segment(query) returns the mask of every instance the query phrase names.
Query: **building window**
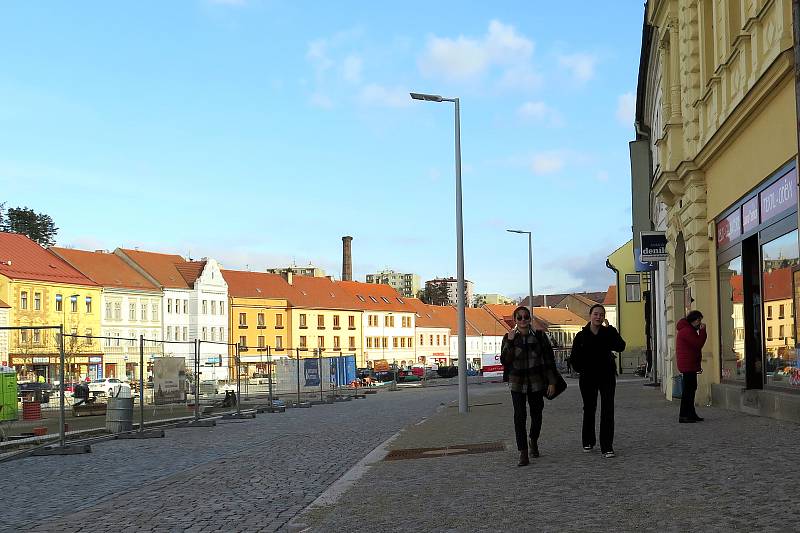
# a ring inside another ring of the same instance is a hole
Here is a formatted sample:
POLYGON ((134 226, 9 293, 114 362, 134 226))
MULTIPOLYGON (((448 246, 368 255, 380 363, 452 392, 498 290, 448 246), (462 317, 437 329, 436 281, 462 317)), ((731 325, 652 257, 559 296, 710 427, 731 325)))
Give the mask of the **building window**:
POLYGON ((348 318, 348 328, 351 329, 355 329, 355 316, 351 315, 349 315, 348 318))
POLYGON ((172 328, 171 326, 167 326, 166 331, 166 339, 169 340, 172 338, 172 328))
POLYGON ((300 336, 299 343, 299 347, 302 348, 306 348, 307 346, 307 337, 305 336, 300 336))
POLYGON ((91 297, 87 296, 85 299, 86 313, 91 315, 92 311, 92 301, 91 297))
POLYGON ((154 303, 151 307, 151 318, 154 322, 159 320, 158 306, 159 305, 154 303))
POLYGON ((73 313, 77 313, 78 309, 77 298, 79 297, 75 296, 71 296, 70 298, 71 308, 71 312, 73 313))
POLYGON ((785 327, 784 325, 780 325, 779 328, 779 339, 782 340, 784 339, 785 335, 785 327))
POLYGON ((443 335, 443 345, 447 346, 447 339, 448 339, 447 335, 443 335))
POLYGON ((372 337, 367 337, 366 340, 367 344, 367 348, 372 348, 373 346, 372 337))
POLYGON ((275 339, 275 348, 278 349, 283 349, 282 336, 276 336, 275 339))
POLYGON ((318 348, 325 348, 325 338, 322 336, 318 336, 318 340, 317 342, 318 348))
POLYGON ((212 315, 216 315, 217 313, 216 301, 211 300, 211 313, 212 315))
POLYGON ((333 328, 336 329, 340 329, 340 316, 338 315, 334 315, 333 320, 333 328))
POLYGON ((167 313, 172 313, 172 300, 173 299, 169 298, 167 300, 167 313))
POLYGON ((239 313, 239 327, 242 328, 247 327, 247 320, 246 313, 239 313))
POLYGON ((219 313, 220 315, 224 315, 224 302, 220 301, 219 304, 219 313))
POLYGON ((130 303, 129 306, 129 318, 132 322, 136 320, 136 307, 135 303, 130 303))
POLYGON ((147 305, 144 303, 140 304, 141 321, 146 321, 147 319, 147 305))
POLYGON ((400 346, 401 348, 405 348, 406 346, 406 339, 405 337, 401 337, 400 340, 400 346))
POLYGON ((325 327, 325 319, 324 315, 320 315, 322 314, 318 315, 318 329, 324 329, 325 327))
POLYGON ((183 303, 183 312, 184 314, 188 314, 188 300, 184 300, 183 303))
POLYGON ((266 346, 265 341, 265 336, 261 335, 259 336, 258 337, 258 346, 259 348, 263 348, 266 346))
POLYGON ((780 304, 779 307, 779 314, 778 318, 780 319, 784 319, 785 315, 785 306, 784 304, 780 304))
MULTIPOLYGON (((112 316, 112 307, 111 302, 106 302, 105 309, 105 316, 106 320, 111 320, 112 316)), ((60 301, 57 300, 57 310, 60 310, 60 301)))
POLYGON ((440 335, 437 334, 436 337, 436 345, 439 346, 440 344, 440 335))
POLYGON ((408 337, 408 342, 407 346, 408 348, 412 348, 413 346, 413 337, 408 337))
POLYGON ((356 346, 355 345, 355 338, 354 336, 350 336, 349 339, 349 349, 354 350, 356 346))
POLYGON ((28 295, 27 291, 21 291, 20 296, 20 309, 23 310, 27 310, 28 308, 28 295))
POLYGON ((28 343, 28 330, 20 330, 20 343, 24 345, 28 343))
POLYGON ((115 302, 114 305, 114 316, 115 320, 119 321, 122 320, 121 317, 121 303, 119 302, 115 302))
POLYGON ((302 328, 307 328, 306 319, 306 314, 300 314, 299 317, 299 327, 302 328))
POLYGON ((641 290, 640 285, 639 274, 625 274, 626 296, 626 302, 636 302, 641 301, 641 290))
POLYGON ((386 349, 387 347, 388 349, 388 337, 382 337, 382 348, 386 349))
POLYGON ((204 327, 202 329, 202 340, 207 340, 207 329, 208 328, 204 327))
POLYGON ((419 339, 419 345, 422 346, 423 344, 423 336, 424 335, 420 334, 419 339))
POLYGON ((773 329, 771 326, 767 328, 767 340, 769 341, 773 340, 773 329))
POLYGON ((247 340, 246 336, 240 336, 239 339, 239 348, 242 352, 243 351, 247 350, 247 340))
POLYGON ((334 336, 333 341, 333 346, 334 350, 339 350, 340 348, 340 337, 338 336, 334 336))
POLYGON ((202 300, 202 314, 205 315, 208 313, 208 301, 206 300, 202 300))
POLYGON ((37 311, 41 310, 41 293, 35 292, 34 295, 34 310, 38 310, 37 311))
POLYGON ((281 314, 277 314, 275 317, 275 326, 277 330, 277 328, 281 328, 283 327, 282 320, 282 316, 281 314))
POLYGON ((767 320, 771 320, 772 318, 772 307, 771 305, 767 305, 767 320))
POLYGON ((183 341, 188 341, 188 327, 183 327, 183 341))
POLYGON ((33 343, 36 344, 40 344, 41 342, 41 330, 37 329, 32 329, 33 335, 33 343))

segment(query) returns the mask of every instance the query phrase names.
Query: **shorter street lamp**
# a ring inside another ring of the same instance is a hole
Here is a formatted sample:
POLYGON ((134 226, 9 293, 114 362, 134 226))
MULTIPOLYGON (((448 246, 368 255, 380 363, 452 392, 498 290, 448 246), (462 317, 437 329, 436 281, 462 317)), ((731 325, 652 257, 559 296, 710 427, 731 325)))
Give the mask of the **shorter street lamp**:
POLYGON ((531 327, 533 327, 534 306, 533 301, 533 285, 532 252, 532 232, 523 230, 511 229, 507 229, 507 232, 522 234, 528 234, 529 262, 529 308, 531 315, 531 327))

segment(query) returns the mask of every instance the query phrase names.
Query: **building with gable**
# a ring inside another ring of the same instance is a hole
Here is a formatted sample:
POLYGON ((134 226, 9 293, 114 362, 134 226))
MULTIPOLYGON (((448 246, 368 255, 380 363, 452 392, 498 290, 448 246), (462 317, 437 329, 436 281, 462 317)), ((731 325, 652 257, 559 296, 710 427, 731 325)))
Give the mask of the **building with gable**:
POLYGON ((429 365, 450 365, 450 350, 449 346, 451 335, 451 331, 448 325, 440 314, 441 307, 427 304, 415 298, 403 298, 415 311, 415 362, 429 365))
POLYGON ((213 259, 207 258, 200 261, 188 261, 178 255, 117 248, 114 253, 148 280, 162 290, 162 333, 164 341, 163 356, 184 357, 189 371, 194 368, 195 351, 194 342, 200 339, 200 379, 228 378, 229 357, 232 352, 228 339, 228 289, 217 262, 213 259))
POLYGON ((162 338, 162 290, 115 254, 104 251, 90 251, 53 247, 52 251, 103 289, 99 304, 100 322, 100 343, 104 358, 104 376, 139 380, 140 336, 145 340, 144 365, 151 355, 161 353, 161 346, 159 342, 162 338))
MULTIPOLYGON (((65 333, 64 346, 67 379, 76 380, 87 376, 93 379, 104 377, 103 355, 97 342, 93 337, 101 330, 100 315, 101 287, 52 252, 23 235, 0 232, 0 298, 10 306, 9 323, 15 326, 63 326, 65 333)), ((34 379, 41 375, 50 382, 58 379, 60 363, 58 335, 53 330, 30 329, 9 333, 9 366, 14 367, 20 380, 34 379)))

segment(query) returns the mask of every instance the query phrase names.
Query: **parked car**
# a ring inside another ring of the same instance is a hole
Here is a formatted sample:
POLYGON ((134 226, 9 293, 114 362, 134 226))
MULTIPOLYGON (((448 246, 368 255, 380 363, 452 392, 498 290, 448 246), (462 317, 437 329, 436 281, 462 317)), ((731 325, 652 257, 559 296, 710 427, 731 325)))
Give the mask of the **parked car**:
POLYGON ((110 396, 115 395, 115 392, 118 387, 127 389, 130 391, 130 385, 117 378, 101 378, 103 379, 94 380, 89 383, 89 388, 90 394, 96 395, 100 394, 110 396))
POLYGON ((53 392, 52 385, 48 383, 32 382, 26 383, 18 383, 18 396, 24 401, 37 401, 40 403, 48 403, 51 395, 53 392))

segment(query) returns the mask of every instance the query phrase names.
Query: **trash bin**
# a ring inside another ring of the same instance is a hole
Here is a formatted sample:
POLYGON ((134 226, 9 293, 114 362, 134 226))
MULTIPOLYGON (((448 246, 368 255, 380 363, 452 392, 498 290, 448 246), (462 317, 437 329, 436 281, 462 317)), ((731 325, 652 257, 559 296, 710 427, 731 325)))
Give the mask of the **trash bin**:
POLYGON ((133 398, 129 397, 110 397, 107 399, 106 416, 106 430, 112 433, 119 433, 133 430, 133 398))
POLYGON ((676 399, 682 398, 683 385, 682 380, 682 374, 678 374, 673 376, 673 380, 672 397, 676 399))

